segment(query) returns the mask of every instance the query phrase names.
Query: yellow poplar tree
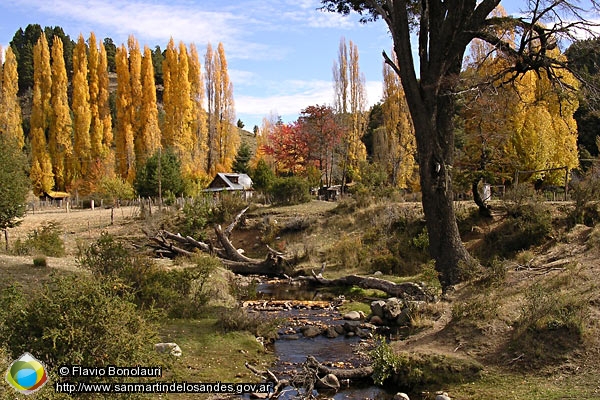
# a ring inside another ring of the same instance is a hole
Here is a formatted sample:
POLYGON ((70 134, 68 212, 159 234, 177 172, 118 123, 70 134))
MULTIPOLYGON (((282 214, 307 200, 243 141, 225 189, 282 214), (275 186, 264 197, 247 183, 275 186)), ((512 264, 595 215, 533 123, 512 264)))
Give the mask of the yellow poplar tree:
POLYGON ((139 44, 133 35, 128 36, 129 75, 130 79, 131 99, 131 106, 130 111, 131 113, 130 120, 132 124, 134 139, 134 142, 141 133, 143 122, 140 117, 140 114, 142 106, 142 82, 141 78, 142 60, 142 56, 139 44))
POLYGON ((106 49, 103 43, 100 43, 99 59, 97 72, 98 78, 98 95, 97 97, 99 117, 102 125, 102 143, 100 151, 101 158, 105 160, 105 164, 109 164, 115 160, 110 160, 111 149, 113 138, 112 123, 112 119, 109 101, 109 87, 108 64, 106 49))
POLYGON ((418 185, 417 164, 415 160, 416 144, 414 129, 403 89, 398 75, 384 62, 383 71, 383 129, 376 130, 374 140, 374 156, 381 164, 386 166, 391 178, 392 184, 401 188, 407 188, 416 189, 418 185))
POLYGON ((240 140, 239 133, 235 126, 235 115, 233 95, 233 86, 229 78, 226 58, 223 44, 219 43, 216 54, 209 43, 205 59, 207 96, 209 111, 209 158, 208 173, 212 175, 216 172, 230 171, 240 140))
POLYGON ((51 78, 50 57, 47 40, 43 32, 34 47, 33 55, 34 63, 34 82, 33 89, 32 110, 30 122, 31 126, 30 134, 31 139, 32 164, 30 172, 30 179, 32 183, 33 190, 36 195, 41 195, 52 190, 54 186, 54 180, 51 161, 47 148, 46 137, 46 132, 49 126, 51 110, 50 104, 51 92, 51 78))
POLYGON ((91 157, 90 126, 91 126, 90 93, 88 83, 88 75, 87 50, 85 41, 81 33, 73 52, 73 75, 72 82, 73 90, 72 101, 73 123, 74 138, 73 161, 71 177, 74 180, 85 179, 90 167, 91 157))
POLYGON ((158 120, 158 114, 154 70, 152 62, 152 51, 145 45, 141 69, 142 96, 141 107, 139 115, 140 123, 140 131, 134 140, 136 156, 136 165, 140 166, 144 164, 147 158, 153 154, 160 147, 160 132, 158 120))
POLYGON ((88 40, 89 49, 88 56, 88 62, 89 78, 88 80, 90 97, 90 110, 91 118, 90 133, 91 155, 92 160, 97 160, 102 158, 103 149, 102 144, 104 135, 103 132, 104 126, 100 117, 99 102, 100 89, 99 82, 100 55, 95 34, 92 31, 88 40))
POLYGON ((177 80, 177 50, 176 50, 173 38, 171 37, 165 50, 165 58, 162 63, 163 73, 163 81, 164 89, 163 93, 164 121, 162 132, 162 143, 163 147, 172 145, 175 140, 175 124, 174 120, 175 116, 175 110, 177 102, 176 84, 177 80))
POLYGON ((218 160, 217 153, 216 141, 217 134, 216 101, 215 86, 216 74, 214 62, 214 52, 210 43, 208 43, 205 55, 205 79, 207 102, 207 145, 206 170, 209 175, 215 174, 218 160))
POLYGON ((167 46, 165 59, 163 63, 163 78, 164 86, 163 101, 165 116, 163 134, 163 146, 173 148, 180 159, 184 171, 188 172, 194 169, 193 165, 192 154, 196 144, 196 132, 193 131, 194 127, 193 102, 191 96, 191 85, 189 73, 189 59, 187 49, 184 43, 180 42, 176 49, 172 37, 167 46))
POLYGON ((194 141, 195 145, 192 156, 193 161, 191 174, 197 177, 205 174, 203 166, 205 165, 207 148, 206 139, 207 141, 206 113, 203 108, 204 96, 204 84, 202 74, 201 66, 197 49, 195 45, 191 43, 189 55, 189 71, 190 93, 192 109, 191 111, 192 119, 192 133, 194 137, 194 141))
MULTIPOLYGON (((24 135, 22 125, 21 109, 18 97, 18 85, 17 62, 11 46, 6 51, 6 58, 3 69, 0 55, 0 134, 4 135, 15 140, 19 149, 22 149, 24 145, 24 135)), ((3 51, 0 46, 0 53, 3 51)))
POLYGON ((132 105, 131 92, 131 85, 129 73, 129 66, 126 47, 122 44, 116 51, 115 59, 117 76, 117 126, 115 138, 117 172, 119 176, 130 183, 132 183, 135 177, 135 159, 133 129, 131 118, 131 109, 132 105))
POLYGON ((336 110, 348 135, 343 139, 344 144, 342 166, 343 179, 344 183, 348 174, 352 178, 357 176, 359 162, 366 160, 366 149, 362 140, 366 126, 366 94, 364 74, 360 73, 358 47, 351 40, 347 46, 345 40, 342 36, 339 47, 338 60, 333 66, 334 92, 334 102, 336 110))
POLYGON ((49 135, 49 148, 57 189, 64 191, 71 182, 67 182, 66 170, 67 166, 71 163, 73 155, 72 134, 72 123, 68 99, 68 80, 65 65, 63 51, 63 42, 59 37, 55 36, 53 40, 52 53, 52 96, 51 100, 52 110, 52 116, 49 135))

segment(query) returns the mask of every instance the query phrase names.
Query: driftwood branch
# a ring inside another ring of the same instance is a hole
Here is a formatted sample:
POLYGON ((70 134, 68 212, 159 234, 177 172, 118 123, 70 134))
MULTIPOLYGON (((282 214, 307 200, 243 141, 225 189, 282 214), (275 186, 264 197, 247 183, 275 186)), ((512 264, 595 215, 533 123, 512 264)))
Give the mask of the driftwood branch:
POLYGON ((267 247, 269 251, 263 260, 247 257, 233 245, 230 236, 233 230, 239 223, 248 208, 248 206, 235 216, 234 221, 224 230, 217 224, 214 229, 218 245, 201 241, 191 237, 173 233, 163 229, 152 235, 145 231, 156 254, 160 257, 190 256, 199 251, 218 257, 226 267, 235 273, 246 275, 262 275, 274 277, 283 277, 289 275, 296 260, 289 258, 284 254, 267 247))
POLYGON ((396 297, 406 299, 424 301, 432 301, 432 296, 424 288, 417 284, 412 282, 396 283, 386 280, 373 277, 369 277, 356 275, 349 275, 335 279, 326 279, 321 274, 317 274, 312 270, 312 276, 308 277, 298 277, 297 280, 305 281, 313 285, 326 286, 357 286, 366 289, 375 289, 380 290, 392 297, 396 297))

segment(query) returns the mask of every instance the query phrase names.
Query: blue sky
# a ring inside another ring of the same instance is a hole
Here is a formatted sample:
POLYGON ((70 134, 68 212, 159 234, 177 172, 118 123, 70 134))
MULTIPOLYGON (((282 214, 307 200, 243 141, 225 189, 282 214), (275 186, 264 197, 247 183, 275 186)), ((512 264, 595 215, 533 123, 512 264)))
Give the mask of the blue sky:
MULTIPOLYGON (((126 43, 128 35, 133 34, 142 45, 165 47, 170 37, 187 44, 195 43, 202 58, 208 41, 214 46, 223 41, 227 57, 230 76, 233 83, 237 117, 243 121, 248 129, 261 124, 262 118, 272 113, 282 116, 285 122, 295 120, 300 110, 310 105, 333 103, 332 65, 337 56, 340 37, 356 42, 360 55, 360 67, 365 76, 369 105, 380 100, 382 92, 382 50, 390 50, 392 43, 384 23, 359 24, 357 15, 347 17, 319 11, 320 0, 110 0, 3 0, 0 4, 0 45, 6 47, 19 27, 25 28, 29 23, 37 23, 43 26, 60 26, 75 40, 80 32, 87 38, 92 30, 98 38, 111 37, 117 45, 126 43)), ((522 2, 512 0, 502 2, 509 12, 517 13, 522 2)))
POLYGON ((281 114, 285 122, 295 120, 300 110, 310 105, 333 103, 332 66, 336 57, 341 36, 356 43, 360 53, 360 67, 366 78, 369 104, 377 102, 381 98, 382 50, 391 48, 391 40, 383 23, 361 25, 356 16, 345 18, 340 15, 318 11, 319 0, 201 0, 111 0, 3 0, 0 5, 0 45, 6 47, 20 26, 24 28, 30 23, 37 23, 43 26, 61 26, 75 41, 80 32, 87 38, 92 30, 98 38, 111 37, 117 45, 126 42, 129 34, 134 34, 142 46, 146 44, 152 48, 158 44, 164 49, 171 35, 176 42, 195 43, 202 59, 208 42, 214 46, 223 41, 227 57, 230 76, 233 83, 237 115, 250 130, 255 124, 260 126, 263 117, 271 113, 281 114))

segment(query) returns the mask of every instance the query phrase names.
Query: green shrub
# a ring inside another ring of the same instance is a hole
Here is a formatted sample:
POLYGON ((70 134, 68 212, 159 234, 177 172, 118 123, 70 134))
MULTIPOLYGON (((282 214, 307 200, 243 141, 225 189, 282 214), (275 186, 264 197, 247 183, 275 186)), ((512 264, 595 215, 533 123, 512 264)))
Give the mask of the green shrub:
POLYGON ((584 224, 588 226, 593 226, 600 221, 600 213, 597 202, 600 197, 600 176, 591 170, 584 175, 578 178, 574 177, 571 183, 570 197, 575 201, 575 208, 570 216, 572 224, 584 224))
POLYGON ((276 178, 271 186, 270 191, 274 203, 282 205, 291 205, 305 203, 311 201, 309 182, 299 177, 292 176, 294 177, 276 178))
POLYGON ((45 256, 38 256, 33 259, 33 265, 36 267, 47 267, 47 260, 45 256))
POLYGON ((238 331, 247 331, 258 337, 262 337, 270 342, 274 340, 278 337, 277 333, 280 320, 272 318, 256 313, 249 313, 245 308, 233 308, 224 310, 219 314, 217 326, 225 332, 238 331))
POLYGON ((35 255, 40 254, 52 257, 61 257, 65 255, 64 241, 61 237, 62 231, 58 223, 51 221, 27 234, 27 238, 23 242, 19 239, 13 244, 13 252, 18 255, 35 255))
POLYGON ((103 278, 109 278, 113 283, 113 287, 119 294, 132 294, 132 301, 145 309, 156 308, 163 310, 171 317, 177 318, 197 316, 201 312, 201 308, 208 300, 209 296, 203 289, 205 283, 218 264, 215 260, 209 257, 198 257, 194 259, 195 266, 187 268, 166 270, 156 265, 149 258, 133 255, 122 244, 107 233, 103 233, 97 241, 85 249, 81 249, 77 259, 80 266, 91 271, 96 276, 103 278))
POLYGON ((391 346, 381 339, 370 355, 373 361, 373 380, 378 385, 386 384, 386 387, 390 387, 390 383, 396 387, 404 389, 413 390, 427 386, 445 385, 462 382, 471 381, 479 376, 482 366, 475 362, 438 354, 395 353, 391 346))
POLYGON ((15 296, 14 291, 2 294, 2 303, 12 309, 21 311, 11 313, 9 318, 2 318, 2 336, 13 356, 17 357, 26 351, 47 364, 52 369, 63 364, 77 364, 91 366, 122 365, 156 365, 157 361, 152 345, 158 340, 156 326, 145 316, 140 313, 135 304, 127 298, 115 296, 111 283, 85 276, 70 275, 58 277, 54 276, 50 282, 45 284, 39 292, 24 296, 15 296))
POLYGON ((552 216, 549 208, 544 203, 526 203, 517 208, 513 208, 508 216, 502 224, 485 236, 485 249, 482 253, 482 257, 495 257, 493 256, 509 257, 522 250, 529 249, 531 246, 540 245, 551 231, 552 227, 552 216))
POLYGON ((106 232, 102 232, 99 239, 86 248, 80 248, 76 260, 80 267, 90 270, 92 274, 102 276, 117 275, 129 266, 131 262, 130 252, 125 248, 121 242, 116 241, 114 237, 106 232))

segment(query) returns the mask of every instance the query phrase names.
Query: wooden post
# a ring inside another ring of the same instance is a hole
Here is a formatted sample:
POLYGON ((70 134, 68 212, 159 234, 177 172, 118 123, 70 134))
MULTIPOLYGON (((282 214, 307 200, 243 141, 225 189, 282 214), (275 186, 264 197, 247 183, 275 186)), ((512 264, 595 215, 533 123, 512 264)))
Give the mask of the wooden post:
POLYGON ((7 253, 9 250, 9 245, 8 234, 8 230, 6 229, 4 229, 5 243, 7 253))
POLYGON ((93 211, 95 208, 95 204, 94 199, 91 199, 91 210, 93 211))
POLYGON ((568 167, 565 167, 565 179, 564 196, 564 200, 567 201, 568 197, 568 190, 569 172, 568 167))

